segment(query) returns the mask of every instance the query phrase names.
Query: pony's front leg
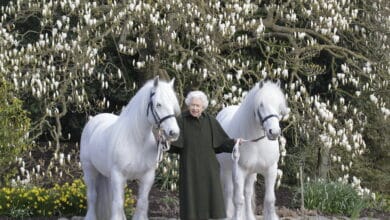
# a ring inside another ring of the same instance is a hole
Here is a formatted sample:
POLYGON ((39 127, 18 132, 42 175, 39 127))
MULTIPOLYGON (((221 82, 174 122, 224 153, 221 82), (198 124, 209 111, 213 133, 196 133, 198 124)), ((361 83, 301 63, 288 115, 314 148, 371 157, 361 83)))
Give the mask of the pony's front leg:
MULTIPOLYGON (((233 202, 233 197, 234 187, 232 177, 232 170, 227 168, 228 167, 224 167, 221 171, 220 177, 221 179, 221 183, 223 186, 224 197, 225 203, 226 213, 227 219, 231 219, 233 216, 235 208, 233 202)), ((225 164, 221 163, 221 167, 226 166, 225 164)))
POLYGON ((265 182, 265 194, 263 208, 264 219, 269 220, 278 220, 279 218, 276 213, 275 206, 275 201, 276 199, 274 189, 276 181, 277 175, 277 164, 275 164, 267 170, 264 176, 265 182))
POLYGON ((114 170, 111 174, 111 179, 112 199, 112 211, 111 220, 126 220, 126 217, 124 211, 124 191, 126 180, 126 178, 122 175, 120 171, 119 171, 114 170))
POLYGON ((233 175, 234 195, 234 201, 235 209, 234 218, 232 218, 236 220, 240 220, 244 219, 243 216, 244 193, 244 188, 245 176, 244 170, 237 164, 233 164, 233 175))
POLYGON ((249 175, 248 175, 245 182, 244 197, 245 195, 245 215, 247 220, 256 220, 255 214, 254 211, 255 205, 255 201, 254 184, 256 180, 256 173, 254 173, 249 175))
POLYGON ((84 181, 86 185, 87 191, 87 202, 88 206, 87 213, 85 219, 86 220, 96 220, 96 207, 97 197, 96 184, 98 173, 94 167, 89 163, 85 162, 87 163, 83 163, 84 181))
POLYGON ((136 208, 133 218, 133 220, 146 220, 148 219, 147 215, 149 203, 148 199, 149 193, 153 184, 155 176, 155 171, 156 170, 152 169, 149 171, 140 179, 138 196, 136 208))

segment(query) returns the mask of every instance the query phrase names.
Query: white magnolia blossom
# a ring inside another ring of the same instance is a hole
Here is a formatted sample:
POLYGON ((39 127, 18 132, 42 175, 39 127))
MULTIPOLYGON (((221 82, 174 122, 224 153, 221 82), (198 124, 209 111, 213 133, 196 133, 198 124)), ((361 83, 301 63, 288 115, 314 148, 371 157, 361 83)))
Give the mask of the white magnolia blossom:
MULTIPOLYGON (((199 80, 202 89, 211 87, 221 89, 212 94, 210 105, 216 108, 239 103, 246 97, 248 88, 262 79, 281 79, 291 108, 290 116, 286 120, 289 129, 299 127, 299 136, 306 143, 322 143, 322 147, 331 150, 332 161, 339 163, 353 159, 354 155, 362 155, 366 149, 363 136, 365 127, 364 112, 353 103, 360 100, 372 102, 383 114, 384 119, 388 120, 390 112, 386 97, 389 82, 382 74, 389 74, 390 68, 380 60, 374 60, 375 56, 365 57, 369 50, 361 52, 357 48, 373 44, 377 54, 388 54, 389 48, 387 32, 376 32, 362 22, 366 18, 377 21, 377 30, 389 30, 388 16, 380 13, 383 9, 383 1, 373 2, 375 14, 368 15, 366 9, 350 0, 332 1, 315 1, 303 0, 299 8, 291 5, 260 1, 211 1, 205 4, 207 11, 196 1, 185 2, 173 0, 151 2, 145 1, 105 1, 103 6, 99 1, 70 0, 66 1, 17 1, 2 7, 0 21, 0 74, 11 82, 20 97, 27 95, 48 105, 42 107, 42 121, 51 121, 65 111, 58 104, 65 98, 70 111, 102 111, 117 108, 107 94, 117 82, 125 84, 127 91, 135 92, 138 87, 137 83, 129 80, 137 71, 142 73, 154 65, 166 71, 170 77, 175 76, 179 83, 178 90, 186 87, 188 82, 199 80), (23 35, 10 23, 26 13, 39 18, 36 39, 24 43, 23 35), (111 61, 113 55, 106 53, 108 35, 114 42, 115 52, 121 55, 116 57, 129 59, 122 66, 111 61), (96 81, 99 86, 97 94, 88 94, 87 84, 96 81), (363 41, 355 48, 349 48, 352 37, 363 41), (330 66, 327 58, 337 60, 330 66), (323 59, 323 63, 314 63, 314 59, 323 59), (76 12, 80 18, 78 22, 73 17, 76 12), (30 7, 21 7, 25 3, 30 7), (273 16, 267 16, 271 11, 273 16)), ((54 160, 52 167, 59 163, 66 166, 64 155, 57 150, 53 155, 54 160)), ((289 140, 280 138, 282 157, 289 154, 288 150, 289 140)), ((342 166, 345 173, 354 165, 342 166)), ((75 160, 75 156, 67 155, 66 161, 75 160)), ((346 181, 349 177, 343 176, 341 180, 346 181)), ((49 142, 50 148, 57 144, 49 142)))
POLYGON ((375 104, 379 103, 378 102, 378 98, 373 94, 372 94, 369 96, 371 101, 375 104))

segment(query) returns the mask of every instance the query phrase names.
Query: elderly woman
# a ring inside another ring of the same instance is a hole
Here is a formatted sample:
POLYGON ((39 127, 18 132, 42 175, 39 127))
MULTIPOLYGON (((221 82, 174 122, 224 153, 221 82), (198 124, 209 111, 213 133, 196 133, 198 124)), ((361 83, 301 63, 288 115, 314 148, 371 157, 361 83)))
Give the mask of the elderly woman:
POLYGON ((178 123, 180 127, 180 138, 175 142, 171 143, 171 153, 176 153, 180 154, 179 183, 180 211, 180 219, 185 220, 201 220, 226 218, 225 208, 219 174, 219 164, 216 157, 216 153, 226 152, 231 153, 234 145, 234 140, 228 136, 215 118, 204 111, 208 106, 208 100, 205 94, 200 91, 192 91, 186 97, 185 102, 189 111, 184 111, 178 119, 178 123))

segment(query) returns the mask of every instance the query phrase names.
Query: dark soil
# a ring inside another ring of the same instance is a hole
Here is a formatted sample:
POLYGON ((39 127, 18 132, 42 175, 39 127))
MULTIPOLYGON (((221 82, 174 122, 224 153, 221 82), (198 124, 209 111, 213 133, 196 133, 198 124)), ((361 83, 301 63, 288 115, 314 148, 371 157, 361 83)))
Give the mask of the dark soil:
MULTIPOLYGON (((179 206, 178 191, 175 192, 164 190, 159 189, 156 183, 152 188, 149 195, 149 217, 158 217, 179 218, 179 206)), ((287 187, 282 186, 275 190, 277 211, 279 217, 298 217, 304 215, 314 216, 318 215, 327 216, 331 219, 329 215, 315 211, 308 210, 302 211, 300 210, 299 205, 294 198, 294 190, 287 187)), ((257 183, 255 187, 256 193, 256 215, 262 215, 262 203, 264 195, 264 190, 261 184, 257 183)), ((367 217, 381 219, 390 219, 390 214, 382 211, 376 210, 365 210, 361 213, 361 217, 367 217)), ((128 185, 136 196, 137 194, 137 185, 134 181, 128 185)))
MULTIPOLYGON (((175 192, 160 190, 155 186, 151 190, 149 197, 149 217, 164 217, 179 218, 179 208, 178 191, 175 192)), ((287 216, 295 217, 299 215, 297 210, 294 206, 292 201, 293 195, 292 191, 285 187, 281 187, 275 191, 276 197, 277 197, 276 206, 284 208, 279 209, 278 213, 280 217, 287 216)), ((256 187, 256 214, 261 216, 262 208, 262 201, 264 196, 264 192, 261 185, 257 184, 256 187)), ((136 192, 134 188, 132 192, 136 192)))

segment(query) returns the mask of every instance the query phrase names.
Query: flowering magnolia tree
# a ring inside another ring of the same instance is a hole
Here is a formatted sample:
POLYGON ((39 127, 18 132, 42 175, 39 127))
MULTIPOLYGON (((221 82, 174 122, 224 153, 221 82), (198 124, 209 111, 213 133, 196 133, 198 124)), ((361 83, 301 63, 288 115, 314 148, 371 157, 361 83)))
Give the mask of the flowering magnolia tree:
POLYGON ((291 109, 290 116, 284 123, 284 135, 281 139, 281 165, 288 163, 288 167, 280 166, 292 178, 302 164, 307 175, 346 181, 359 180, 357 169, 365 166, 361 162, 368 153, 377 150, 385 154, 373 154, 370 158, 384 161, 389 155, 388 129, 390 112, 389 107, 389 2, 381 0, 370 1, 346 0, 252 1, 181 1, 177 0, 141 1, 84 1, 76 0, 58 1, 16 0, 1 6, 0 41, 0 70, 2 77, 13 83, 18 92, 18 97, 24 101, 33 118, 30 136, 36 138, 45 134, 50 134, 57 152, 61 151, 60 142, 71 137, 63 133, 64 117, 78 111, 86 115, 102 111, 119 111, 146 80, 157 74, 167 78, 176 78, 176 90, 180 99, 191 89, 201 89, 207 93, 211 101, 210 111, 215 112, 227 105, 238 104, 253 85, 263 79, 280 79, 291 109))

